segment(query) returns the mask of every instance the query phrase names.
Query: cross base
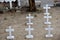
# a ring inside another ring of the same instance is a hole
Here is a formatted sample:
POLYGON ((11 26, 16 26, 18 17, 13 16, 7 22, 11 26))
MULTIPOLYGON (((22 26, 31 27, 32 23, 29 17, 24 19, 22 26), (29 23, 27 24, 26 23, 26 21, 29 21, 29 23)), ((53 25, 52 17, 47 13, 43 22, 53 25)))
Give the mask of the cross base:
POLYGON ((44 22, 44 24, 51 24, 51 22, 44 22))
POLYGON ((27 35, 26 38, 33 38, 33 35, 27 35))
POLYGON ((14 36, 8 36, 7 39, 14 39, 14 36))
POLYGON ((46 37, 53 37, 53 35, 52 34, 48 35, 50 34, 47 34, 46 37))

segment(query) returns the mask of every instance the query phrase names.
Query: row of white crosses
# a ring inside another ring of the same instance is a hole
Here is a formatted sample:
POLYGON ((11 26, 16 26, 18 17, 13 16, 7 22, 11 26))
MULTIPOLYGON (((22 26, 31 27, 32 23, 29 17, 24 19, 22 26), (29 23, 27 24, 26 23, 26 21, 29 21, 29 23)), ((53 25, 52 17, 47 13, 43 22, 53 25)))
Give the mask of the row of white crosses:
MULTIPOLYGON (((33 38, 33 34, 32 36, 31 31, 35 29, 30 27, 32 26, 30 25, 34 24, 31 22, 31 19, 35 18, 32 16, 31 15, 30 13, 29 16, 25 17, 30 20, 29 21, 27 24, 28 26, 29 27, 24 30, 28 31, 28 35, 26 35, 26 38, 33 38)), ((6 32, 9 32, 9 36, 8 34, 7 39, 12 40, 10 39, 14 39, 14 36, 12 36, 12 32, 14 32, 14 29, 11 28, 11 26, 9 26, 9 29, 6 29, 6 32)))
MULTIPOLYGON (((51 22, 49 22, 49 18, 53 18, 50 16, 49 17, 50 13, 48 13, 48 9, 50 9, 50 6, 49 8, 47 3, 46 7, 43 8, 46 9, 46 13, 43 14, 47 15, 43 17, 47 19, 46 23, 45 21, 44 23, 48 25, 48 28, 45 28, 45 30, 48 30, 48 35, 47 33, 46 37, 53 37, 52 33, 51 35, 51 30, 53 30, 53 28, 51 28, 51 24, 50 26, 51 22)), ((28 19, 28 24, 27 22, 28 28, 24 29, 27 31, 28 31, 28 35, 26 35, 26 38, 33 38, 34 37, 31 33, 32 30, 34 30, 34 28, 31 28, 32 23, 33 24, 31 20, 31 19, 35 18, 33 16, 32 17, 30 13, 26 18, 28 19)), ((9 36, 7 36, 7 39, 14 39, 14 36, 12 36, 12 32, 14 32, 14 29, 11 28, 11 26, 9 26, 9 29, 6 29, 6 32, 9 32, 9 36)))
POLYGON ((51 34, 51 30, 53 30, 53 28, 51 28, 51 21, 50 23, 49 18, 52 18, 52 16, 48 16, 51 14, 47 11, 51 8, 48 6, 48 4, 45 5, 47 6, 42 8, 46 9, 46 13, 44 13, 45 16, 43 17, 47 19, 47 21, 43 23, 48 25, 48 28, 45 28, 45 30, 48 30, 48 35, 47 33, 46 37, 53 37, 53 34, 51 34))
POLYGON ((34 28, 31 28, 31 26, 33 23, 32 24, 31 19, 35 18, 33 16, 32 17, 30 13, 26 18, 28 19, 28 24, 27 22, 28 28, 24 29, 27 31, 28 31, 28 35, 26 35, 26 38, 33 38, 34 37, 31 33, 32 30, 34 30, 34 28))

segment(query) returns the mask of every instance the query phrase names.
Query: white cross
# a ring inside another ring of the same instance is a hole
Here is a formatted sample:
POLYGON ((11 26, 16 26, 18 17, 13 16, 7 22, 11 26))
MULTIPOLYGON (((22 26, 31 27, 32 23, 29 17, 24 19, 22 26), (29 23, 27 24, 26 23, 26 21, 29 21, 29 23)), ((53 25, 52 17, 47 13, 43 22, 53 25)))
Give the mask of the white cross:
POLYGON ((51 25, 48 25, 48 28, 45 28, 45 30, 48 30, 48 35, 47 33, 46 37, 53 37, 52 33, 51 35, 51 30, 53 30, 53 28, 51 28, 51 25))
POLYGON ((46 9, 46 13, 43 14, 47 15, 45 14, 49 15, 51 13, 48 13, 48 9, 50 9, 50 6, 49 8, 47 3, 46 5, 47 6, 42 8, 46 9))
POLYGON ((12 9, 12 1, 16 1, 14 0, 5 0, 5 1, 10 3, 10 9, 12 9))
POLYGON ((31 21, 31 19, 35 18, 33 16, 32 17, 30 13, 29 16, 25 17, 30 20, 29 21, 27 24, 27 25, 32 24, 33 24, 31 21))
POLYGON ((31 35, 31 31, 35 29, 30 27, 32 26, 29 25, 29 28, 24 29, 27 31, 28 31, 28 35, 26 35, 26 38, 33 38, 33 35, 31 35))
POLYGON ((43 23, 45 24, 51 24, 51 22, 49 22, 49 18, 52 18, 52 16, 47 15, 43 17, 47 19, 47 21, 43 23))
POLYGON ((9 32, 9 36, 7 36, 7 39, 14 39, 14 36, 12 36, 12 32, 15 30, 10 27, 12 26, 9 26, 9 29, 6 29, 6 32, 9 32))
POLYGON ((18 0, 18 6, 21 6, 21 0, 18 0))

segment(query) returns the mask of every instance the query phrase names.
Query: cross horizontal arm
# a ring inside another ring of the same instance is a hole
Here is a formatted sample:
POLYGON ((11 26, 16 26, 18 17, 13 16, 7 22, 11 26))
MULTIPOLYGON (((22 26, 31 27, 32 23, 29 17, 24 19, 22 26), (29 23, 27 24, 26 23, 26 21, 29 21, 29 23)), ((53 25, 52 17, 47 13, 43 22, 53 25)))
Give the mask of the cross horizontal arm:
POLYGON ((27 31, 32 30, 34 30, 34 28, 26 28, 25 30, 27 31))
POLYGON ((44 16, 44 18, 52 18, 52 16, 44 16))

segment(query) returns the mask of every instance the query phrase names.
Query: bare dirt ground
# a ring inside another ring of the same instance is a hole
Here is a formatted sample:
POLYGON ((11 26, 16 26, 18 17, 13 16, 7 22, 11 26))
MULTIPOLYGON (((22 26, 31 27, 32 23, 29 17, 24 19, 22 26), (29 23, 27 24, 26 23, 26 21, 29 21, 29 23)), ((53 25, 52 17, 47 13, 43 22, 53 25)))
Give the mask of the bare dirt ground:
POLYGON ((44 13, 34 12, 33 11, 32 16, 36 15, 38 16, 33 18, 35 19, 32 19, 32 21, 34 24, 33 23, 32 28, 36 29, 33 31, 32 32, 33 36, 34 34, 34 38, 32 39, 26 39, 25 36, 27 35, 27 31, 25 31, 26 26, 27 27, 26 23, 27 21, 26 16, 30 13, 28 12, 21 12, 17 13, 13 12, 14 13, 7 12, 9 13, 0 14, 0 40, 8 40, 6 38, 8 35, 8 33, 4 30, 10 26, 12 26, 12 29, 13 27, 15 31, 12 33, 15 37, 14 40, 60 40, 60 7, 56 7, 52 8, 49 10, 50 14, 52 17, 53 18, 49 20, 53 23, 51 24, 54 29, 53 31, 52 29, 52 34, 55 35, 51 38, 46 38, 45 36, 47 33, 48 32, 44 29, 48 26, 44 24, 44 21, 46 21, 44 18, 44 13))

